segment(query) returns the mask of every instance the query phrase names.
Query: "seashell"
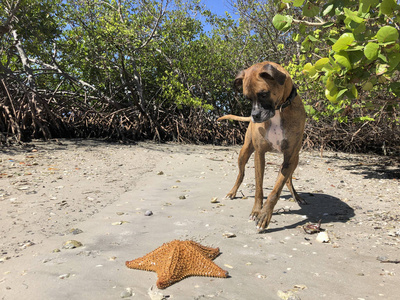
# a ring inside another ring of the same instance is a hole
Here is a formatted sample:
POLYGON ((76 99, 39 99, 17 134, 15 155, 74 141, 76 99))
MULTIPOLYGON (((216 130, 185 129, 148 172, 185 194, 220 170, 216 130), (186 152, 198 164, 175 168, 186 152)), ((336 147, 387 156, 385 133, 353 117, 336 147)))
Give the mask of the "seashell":
POLYGON ((68 273, 64 274, 63 274, 59 276, 59 279, 65 279, 70 277, 70 274, 68 273))
POLYGON ((120 297, 123 298, 128 298, 134 296, 135 294, 133 293, 131 288, 126 288, 122 293, 121 291, 120 297))
POLYGON ((227 232, 222 235, 227 238, 232 238, 236 237, 236 234, 228 232, 227 232))
POLYGON ((3 261, 9 260, 12 258, 10 257, 7 256, 0 258, 0 262, 5 262, 3 261))
POLYGON ((66 249, 72 249, 77 248, 82 246, 84 245, 80 242, 75 240, 70 240, 68 241, 63 244, 63 248, 66 249))
POLYGON ((316 238, 316 242, 317 241, 321 243, 326 243, 330 242, 330 239, 328 234, 325 230, 324 232, 319 232, 316 238))
POLYGON ((164 295, 157 290, 158 289, 153 289, 153 286, 151 286, 148 290, 148 295, 150 296, 151 300, 164 300, 169 297, 168 295, 164 295))
POLYGON ((287 300, 300 300, 300 297, 298 295, 291 291, 286 291, 278 290, 277 295, 280 299, 287 300))
POLYGON ((233 266, 232 266, 228 264, 224 264, 224 266, 228 268, 233 269, 233 266))
POLYGON ((80 229, 78 228, 71 228, 69 231, 70 233, 74 235, 78 235, 79 234, 84 232, 80 229))
POLYGON ((219 203, 218 198, 219 197, 214 197, 211 199, 211 203, 219 203))

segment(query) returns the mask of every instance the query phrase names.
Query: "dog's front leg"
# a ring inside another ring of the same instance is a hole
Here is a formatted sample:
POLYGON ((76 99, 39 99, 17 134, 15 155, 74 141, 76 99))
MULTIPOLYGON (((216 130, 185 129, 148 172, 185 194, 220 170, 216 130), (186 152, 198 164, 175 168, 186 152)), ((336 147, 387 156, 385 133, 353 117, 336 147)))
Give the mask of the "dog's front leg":
POLYGON ((271 220, 274 207, 278 201, 282 190, 285 184, 286 183, 296 167, 296 163, 291 158, 289 161, 288 156, 284 155, 284 161, 282 165, 276 182, 273 189, 269 195, 257 219, 257 230, 263 230, 267 227, 271 220))
POLYGON ((256 183, 255 200, 254 205, 252 211, 250 215, 250 219, 253 220, 258 220, 261 213, 263 202, 263 181, 265 165, 265 152, 257 150, 256 149, 254 160, 255 158, 255 185, 256 183))
POLYGON ((237 177, 236 181, 233 187, 230 192, 225 197, 231 199, 235 198, 239 187, 243 181, 243 180, 245 173, 245 167, 251 155, 254 151, 254 149, 251 138, 251 128, 249 127, 246 133, 245 141, 243 146, 240 151, 238 159, 238 163, 239 173, 237 177))

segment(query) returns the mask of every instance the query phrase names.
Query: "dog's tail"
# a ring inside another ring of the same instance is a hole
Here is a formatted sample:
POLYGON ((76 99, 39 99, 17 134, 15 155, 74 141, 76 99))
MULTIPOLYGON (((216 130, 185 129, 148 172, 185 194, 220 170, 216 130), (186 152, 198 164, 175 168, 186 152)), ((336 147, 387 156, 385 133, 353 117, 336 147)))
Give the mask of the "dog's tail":
POLYGON ((227 115, 223 116, 217 119, 217 121, 228 120, 233 120, 238 121, 249 122, 251 121, 251 117, 247 117, 232 115, 227 115))

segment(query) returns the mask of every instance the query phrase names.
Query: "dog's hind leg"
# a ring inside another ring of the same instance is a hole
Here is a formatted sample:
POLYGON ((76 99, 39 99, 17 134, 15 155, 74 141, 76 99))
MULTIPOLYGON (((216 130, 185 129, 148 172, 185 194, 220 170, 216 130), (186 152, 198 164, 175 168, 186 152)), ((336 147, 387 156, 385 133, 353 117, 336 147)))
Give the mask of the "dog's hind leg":
POLYGON ((297 166, 299 158, 298 155, 297 156, 293 163, 295 165, 293 171, 290 175, 288 180, 286 181, 286 185, 292 195, 292 196, 299 205, 304 205, 308 203, 300 196, 298 194, 295 189, 293 185, 292 178, 294 170, 297 166))
POLYGON ((292 196, 299 205, 304 205, 308 203, 300 196, 299 196, 294 187, 292 181, 292 176, 289 176, 291 177, 287 180, 286 185, 290 192, 291 192, 292 196))
POLYGON ((236 194, 238 189, 243 181, 245 173, 245 166, 249 159, 251 155, 254 151, 254 147, 252 143, 251 136, 251 132, 250 128, 249 128, 246 133, 245 137, 245 141, 240 151, 238 159, 238 163, 239 173, 237 177, 236 181, 233 187, 230 192, 226 195, 226 198, 232 199, 236 197, 236 194))

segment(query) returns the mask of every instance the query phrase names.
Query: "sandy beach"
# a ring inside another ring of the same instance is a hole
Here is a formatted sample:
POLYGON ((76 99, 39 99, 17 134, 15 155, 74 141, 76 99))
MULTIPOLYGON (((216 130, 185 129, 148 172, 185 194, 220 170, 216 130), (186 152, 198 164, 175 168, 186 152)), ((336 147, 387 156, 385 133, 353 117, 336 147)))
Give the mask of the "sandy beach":
MULTIPOLYGON (((0 160, 0 299, 179 299, 398 299, 400 292, 400 185, 397 166, 393 166, 388 159, 376 156, 326 152, 301 152, 299 165, 294 174, 294 184, 300 194, 309 204, 301 207, 292 200, 288 189, 284 189, 268 230, 264 233, 258 233, 254 222, 248 220, 254 199, 254 163, 251 157, 246 169, 246 177, 235 200, 224 199, 236 179, 239 146, 186 145, 143 142, 133 145, 116 144, 95 140, 55 140, 48 142, 35 141, 24 147, 1 148, 0 160), (219 247, 222 254, 213 261, 229 273, 230 278, 189 277, 163 290, 156 289, 157 273, 130 269, 125 266, 125 261, 141 257, 165 243, 176 239, 196 241, 206 246, 219 247), (316 234, 307 234, 302 226, 319 221, 330 241, 319 242, 316 234), (71 239, 80 243, 73 250, 62 246, 71 239)), ((281 154, 269 153, 266 157, 264 192, 266 197, 274 184, 282 159, 281 154)))

